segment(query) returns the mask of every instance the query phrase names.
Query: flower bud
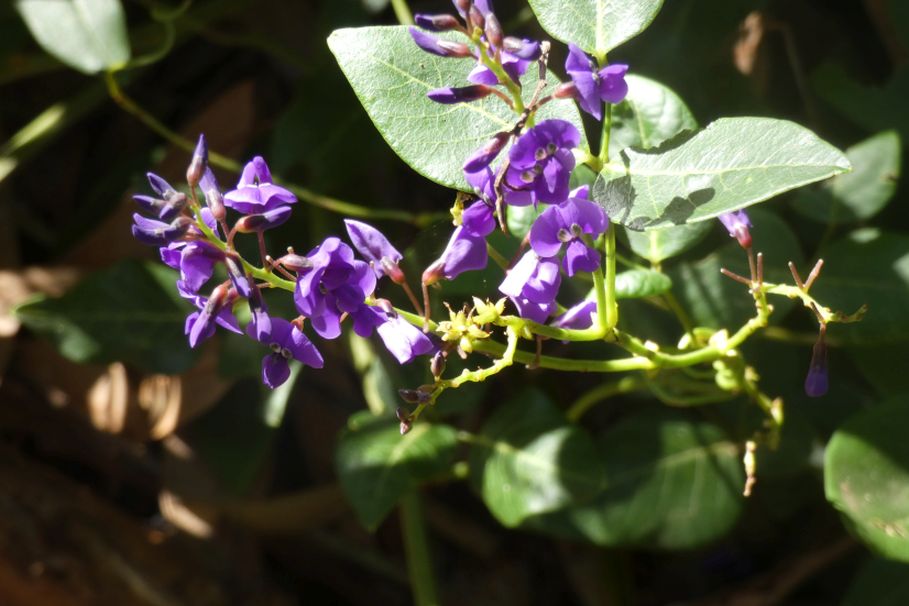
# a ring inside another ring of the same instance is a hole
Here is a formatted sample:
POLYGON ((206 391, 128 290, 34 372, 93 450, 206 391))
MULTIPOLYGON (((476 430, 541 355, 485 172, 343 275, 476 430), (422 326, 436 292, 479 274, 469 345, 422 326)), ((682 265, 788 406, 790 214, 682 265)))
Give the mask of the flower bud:
POLYGON ((171 195, 177 192, 171 185, 162 178, 150 172, 146 175, 151 188, 158 194, 158 196, 163 199, 167 199, 171 195))
POLYGON ((289 253, 281 257, 275 261, 275 264, 297 273, 307 271, 313 267, 313 262, 307 257, 291 253, 289 253))
POLYGON ((736 238, 741 247, 745 249, 751 248, 752 244, 752 240, 749 228, 752 226, 748 217, 744 210, 733 211, 735 212, 724 213, 718 216, 718 218, 727 230, 730 236, 736 238))
POLYGON ((577 87, 573 82, 566 82, 557 86, 552 93, 553 98, 562 99, 578 98, 579 94, 577 87))
POLYGON ((211 212, 214 219, 219 222, 223 221, 226 217, 226 211, 223 196, 219 188, 215 177, 210 167, 206 167, 200 182, 200 186, 203 192, 206 203, 211 212))
POLYGON ((423 50, 429 53, 444 57, 460 58, 472 56, 469 47, 463 43, 443 40, 428 34, 412 26, 409 31, 415 43, 423 50))
POLYGON ((484 29, 487 40, 496 48, 502 48, 503 44, 503 33, 499 19, 491 12, 486 15, 484 29))
POLYGON ((828 390, 828 380, 827 349, 825 339, 825 330, 822 325, 818 339, 813 347, 811 360, 808 373, 805 380, 804 387, 806 394, 810 397, 819 397, 825 395, 828 390))
POLYGON ((190 163, 187 169, 186 176, 187 183, 193 188, 198 185, 203 175, 208 163, 208 152, 207 145, 204 134, 200 134, 190 163))
POLYGON ((414 21, 416 25, 426 30, 438 32, 454 30, 460 28, 460 23, 454 16, 446 14, 435 14, 431 15, 427 14, 418 13, 414 15, 414 21))
POLYGON ((466 18, 472 5, 472 0, 454 0, 454 4, 456 8, 461 16, 466 18))
POLYGON ((396 416, 400 423, 400 432, 402 436, 409 432, 412 427, 413 419, 402 407, 398 407, 395 412, 396 416))
POLYGON ((510 133, 502 132, 497 134, 469 157, 463 167, 464 172, 469 173, 475 173, 487 167, 498 155, 507 143, 510 137, 510 133))
POLYGON ((143 210, 153 213, 162 221, 169 222, 176 218, 183 210, 187 204, 187 196, 181 192, 172 191, 166 200, 143 195, 134 195, 133 200, 137 202, 143 210))
POLYGON ((252 287, 249 279, 241 264, 233 254, 227 254, 224 259, 229 278, 235 289, 239 295, 245 298, 250 296, 252 287))
POLYGON ((527 39, 522 39, 512 36, 508 36, 503 39, 502 43, 504 50, 514 55, 520 59, 527 60, 535 60, 541 56, 541 46, 539 41, 527 39))
POLYGON ((493 92, 493 88, 480 84, 461 87, 447 87, 430 90, 427 94, 428 98, 438 103, 445 104, 452 104, 464 102, 470 102, 484 98, 493 92))
POLYGON ((438 380, 444 372, 446 365, 446 354, 441 350, 434 354, 431 360, 430 367, 431 372, 434 378, 438 380))
POLYGON ((239 233, 250 233, 261 232, 279 226, 289 219, 292 209, 288 206, 281 206, 272 210, 259 214, 246 215, 237 221, 234 228, 239 233))
POLYGON ((142 243, 155 246, 165 246, 177 240, 186 234, 193 222, 189 217, 181 216, 171 223, 167 223, 150 219, 138 214, 133 215, 134 222, 132 229, 133 236, 142 243))
POLYGON ((469 30, 472 31, 475 29, 484 30, 486 21, 484 16, 475 5, 470 7, 468 14, 468 20, 469 30))
POLYGON ((400 397, 406 402, 413 404, 424 404, 430 402, 430 393, 427 392, 420 389, 407 389, 403 388, 398 391, 400 397))

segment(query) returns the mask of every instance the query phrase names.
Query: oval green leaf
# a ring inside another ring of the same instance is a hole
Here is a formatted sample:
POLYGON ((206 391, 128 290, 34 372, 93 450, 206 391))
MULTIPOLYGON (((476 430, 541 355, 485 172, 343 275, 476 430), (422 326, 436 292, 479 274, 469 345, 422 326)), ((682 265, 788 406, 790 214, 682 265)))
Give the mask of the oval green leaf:
POLYGON ((130 59, 130 53, 125 16, 120 0, 16 0, 15 6, 31 33, 42 48, 61 62, 86 74, 93 74, 111 68, 122 66, 130 59))
POLYGON ((531 7, 544 30, 556 39, 566 43, 573 42, 585 51, 602 57, 612 49, 640 33, 651 23, 662 6, 663 0, 529 0, 531 7))
MULTIPOLYGON (((468 186, 463 176, 462 165, 469 156, 497 133, 512 129, 518 117, 494 94, 476 102, 445 105, 430 101, 426 95, 429 90, 442 87, 467 85, 466 77, 474 65, 474 60, 445 58, 429 54, 417 48, 405 26, 386 26, 342 29, 334 31, 328 39, 329 46, 360 101, 379 131, 398 156, 419 173, 436 182, 451 188, 467 190, 468 186)), ((575 102, 564 100, 546 104, 538 113, 537 120, 557 118, 571 121, 584 133, 575 102)), ((523 88, 526 102, 532 96, 539 72, 532 67, 523 79, 523 88)), ((447 34, 442 36, 463 41, 465 37, 447 34)), ((557 79, 550 78, 551 84, 557 84, 557 79)))
POLYGON ((709 222, 701 222, 688 225, 681 225, 648 230, 643 232, 625 229, 619 231, 624 237, 633 252, 654 264, 658 264, 667 259, 680 254, 694 246, 707 234, 711 226, 709 222))
POLYGON ((903 563, 874 558, 867 561, 861 568, 849 587, 841 606, 904 606, 909 603, 909 566, 903 563))
POLYGON ((535 521, 535 525, 561 534, 578 535, 603 546, 639 546, 661 549, 687 549, 696 547, 721 537, 734 525, 742 509, 743 501, 741 494, 744 478, 738 447, 718 426, 664 409, 658 409, 631 416, 603 435, 600 441, 600 455, 606 468, 605 489, 589 503, 559 512, 535 521))
POLYGON ((615 292, 618 299, 640 298, 660 295, 672 289, 672 279, 667 275, 657 271, 642 269, 633 269, 617 274, 616 279, 615 292))
POLYGON ((848 528, 861 540, 873 550, 887 558, 909 562, 909 443, 905 436, 905 428, 909 423, 909 410, 905 395, 889 400, 864 411, 849 420, 833 435, 826 449, 824 473, 826 497, 835 508, 840 511, 848 528))
POLYGON ((846 223, 869 219, 881 211, 892 198, 896 191, 901 169, 901 144, 899 136, 895 131, 886 131, 877 134, 849 148, 844 152, 854 168, 851 172, 834 177, 817 189, 803 192, 793 201, 793 208, 802 215, 826 223, 846 223))
POLYGON ((626 80, 629 90, 625 100, 613 107, 610 140, 610 153, 615 154, 628 147, 647 149, 656 147, 684 131, 695 131, 698 127, 697 121, 683 100, 671 89, 653 80, 638 75, 627 75, 626 80))
POLYGON ((643 230, 701 221, 769 199, 778 194, 850 170, 849 162, 841 152, 806 129, 792 122, 766 118, 724 118, 714 122, 694 136, 676 146, 650 152, 627 149, 621 153, 621 160, 605 165, 592 189, 592 197, 605 208, 612 221, 635 230, 643 230))
POLYGON ((361 523, 370 530, 374 530, 394 507, 402 495, 416 488, 420 482, 449 469, 457 443, 457 432, 450 426, 422 421, 414 425, 410 432, 401 436, 397 419, 376 416, 366 410, 350 417, 346 428, 339 439, 335 456, 336 469, 341 485, 361 523))
POLYGON ((501 406, 484 426, 481 432, 473 437, 470 458, 471 481, 494 516, 505 526, 514 527, 531 517, 567 506, 577 501, 591 498, 601 486, 602 474, 599 460, 592 441, 586 433, 578 427, 567 423, 563 415, 544 394, 538 391, 527 391, 501 406))
POLYGON ((62 355, 76 362, 108 363, 114 361, 122 361, 152 372, 178 373, 186 370, 195 362, 197 351, 189 348, 183 331, 185 318, 191 307, 179 297, 174 286, 176 275, 172 269, 157 264, 125 261, 105 270, 89 275, 62 297, 37 299, 16 309, 16 316, 30 329, 52 340, 62 355))

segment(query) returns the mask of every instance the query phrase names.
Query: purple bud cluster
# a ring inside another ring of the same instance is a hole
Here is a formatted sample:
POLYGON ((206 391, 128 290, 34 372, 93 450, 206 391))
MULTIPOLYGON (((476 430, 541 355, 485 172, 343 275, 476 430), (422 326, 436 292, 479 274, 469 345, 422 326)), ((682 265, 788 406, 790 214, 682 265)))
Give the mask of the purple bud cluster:
POLYGON ((256 234, 264 248, 263 232, 285 223, 297 198, 291 191, 276 184, 264 159, 257 156, 244 167, 236 187, 222 194, 208 161, 205 139, 201 136, 187 171, 189 194, 177 191, 162 178, 150 173, 147 178, 155 196, 138 195, 133 198, 151 217, 135 214, 132 232, 143 243, 158 247, 162 262, 178 271, 177 292, 197 307, 186 319, 185 332, 192 348, 213 335, 218 326, 235 333, 246 334, 269 349, 262 361, 262 381, 273 389, 289 379, 291 359, 315 368, 323 367, 323 356, 303 331, 307 320, 316 334, 325 339, 336 339, 341 333, 341 323, 349 317, 357 334, 367 337, 376 331, 394 357, 401 363, 438 351, 436 342, 399 316, 388 303, 373 299, 378 280, 386 276, 398 285, 406 282, 400 263, 403 257, 375 227, 352 219, 345 222, 353 247, 331 236, 304 256, 291 252, 275 261, 263 254, 266 269, 256 269, 244 261, 233 248, 234 238, 239 234, 256 234), (269 279, 256 280, 276 270, 295 282, 294 302, 299 315, 289 320, 270 314, 261 289, 273 286, 269 279), (242 328, 233 310, 244 299, 249 307, 251 320, 242 328), (227 223, 227 208, 240 213, 231 227, 227 223), (355 259, 355 249, 365 260, 355 259), (201 199, 197 197, 197 187, 203 192, 201 199))
POLYGON ((414 18, 417 27, 410 27, 410 33, 414 41, 422 50, 441 57, 458 58, 473 58, 477 63, 465 78, 472 84, 461 87, 446 87, 430 91, 427 96, 434 101, 446 104, 474 101, 486 97, 494 91, 493 87, 506 84, 483 60, 482 54, 500 66, 503 74, 514 84, 520 86, 520 79, 526 72, 530 64, 541 56, 541 44, 537 41, 504 35, 500 22, 493 11, 490 0, 455 0, 454 5, 461 18, 445 14, 436 15, 416 14, 414 18), (441 38, 426 32, 440 32, 453 31, 463 34, 473 46, 467 43, 441 38))

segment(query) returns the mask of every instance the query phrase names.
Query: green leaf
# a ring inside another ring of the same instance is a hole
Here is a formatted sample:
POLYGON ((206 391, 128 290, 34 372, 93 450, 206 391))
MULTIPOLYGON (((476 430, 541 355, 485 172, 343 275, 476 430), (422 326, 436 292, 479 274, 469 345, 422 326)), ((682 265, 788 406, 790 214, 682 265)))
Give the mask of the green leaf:
POLYGON ((505 526, 514 527, 531 517, 567 506, 581 499, 589 499, 601 487, 602 473, 593 443, 583 430, 567 423, 563 415, 545 395, 538 391, 529 390, 504 403, 487 422, 480 433, 472 438, 470 461, 471 479, 492 514, 505 526))
POLYGON ((124 65, 131 58, 125 16, 120 0, 16 0, 15 6, 31 33, 42 48, 61 62, 86 74, 92 74, 124 65))
POLYGON ((894 70, 889 81, 882 86, 870 85, 859 82, 837 65, 828 64, 820 67, 811 76, 811 84, 820 97, 831 104, 846 118, 871 132, 893 129, 897 130, 904 138, 909 137, 909 114, 901 107, 901 102, 909 96, 909 69, 904 65, 894 70))
POLYGON ((170 269, 159 264, 124 261, 108 269, 89 275, 62 297, 53 299, 41 298, 20 306, 16 311, 17 316, 30 329, 54 341, 61 354, 74 361, 104 363, 119 360, 152 372, 179 373, 189 368, 196 358, 196 352, 188 346, 184 332, 184 320, 191 307, 177 295, 174 285, 176 274, 170 269))
POLYGON ((573 42, 588 53, 604 56, 612 49, 640 33, 652 22, 662 5, 662 0, 529 0, 530 5, 544 30, 556 39, 566 43, 573 42))
POLYGON ((867 381, 880 396, 890 396, 898 393, 909 392, 909 375, 901 364, 893 364, 893 360, 901 359, 905 355, 906 349, 905 343, 898 343, 883 344, 875 343, 873 347, 866 347, 856 346, 848 349, 849 356, 867 381))
POLYGON ((852 222, 869 219, 882 210, 894 195, 901 170, 901 145, 899 135, 893 130, 879 133, 847 149, 846 155, 853 167, 853 171, 830 179, 817 189, 803 191, 793 202, 793 208, 805 216, 825 223, 852 222))
POLYGON ((654 264, 658 264, 667 259, 680 254, 694 246, 707 234, 711 226, 710 222, 701 222, 688 225, 681 225, 648 230, 643 232, 622 229, 618 233, 623 235, 632 251, 654 264))
MULTIPOLYGON (((749 269, 746 253, 731 237, 726 244, 700 260, 682 263, 672 268, 669 272, 675 287, 674 291, 697 325, 734 330, 754 314, 754 302, 746 287, 720 274, 720 268, 724 267, 741 275, 749 276, 749 269)), ((766 280, 774 282, 791 282, 792 278, 787 266, 788 261, 793 261, 799 268, 804 266, 802 253, 798 239, 786 223, 772 213, 762 209, 753 209, 748 212, 753 225, 751 230, 756 251, 763 251, 766 280)), ((770 321, 777 324, 796 303, 791 300, 781 297, 773 297, 771 302, 775 309, 770 321)), ((715 229, 721 229, 717 221, 715 229)))
POLYGON ((901 233, 860 230, 822 250, 821 256, 825 261, 824 268, 811 293, 827 307, 850 313, 867 303, 868 311, 860 322, 849 324, 838 324, 830 326, 830 335, 840 342, 859 345, 877 345, 909 340, 909 278, 909 236, 901 233))
POLYGON ((683 100, 671 89, 653 80, 635 75, 627 75, 626 80, 629 90, 625 100, 613 107, 610 140, 610 153, 615 154, 628 147, 647 149, 654 148, 684 131, 695 131, 699 125, 683 100))
POLYGON ((909 566, 903 563, 874 558, 868 560, 860 569, 850 586, 843 601, 841 606, 903 606, 909 602, 909 566))
POLYGON ((909 562, 909 443, 906 439, 905 429, 909 423, 909 409, 905 394, 886 401, 860 413, 849 420, 833 435, 826 449, 824 472, 826 498, 841 513, 849 529, 870 548, 884 557, 909 562))
POLYGON ((765 118, 725 118, 717 120, 691 138, 676 146, 661 151, 643 152, 627 149, 622 152, 621 159, 605 166, 593 187, 592 197, 603 206, 613 221, 638 231, 701 221, 769 199, 778 194, 850 170, 849 162, 841 152, 805 128, 788 121, 765 118))
MULTIPOLYGON (((363 106, 382 135, 394 151, 415 170, 433 181, 455 189, 467 190, 468 186, 463 176, 462 165, 469 156, 497 133, 512 129, 518 117, 499 98, 492 95, 476 102, 445 105, 430 101, 426 95, 429 90, 442 87, 467 85, 466 77, 474 65, 474 59, 445 58, 429 54, 418 48, 404 26, 383 26, 335 30, 328 39, 329 46, 363 106)), ((570 121, 583 133, 580 116, 574 102, 566 100, 546 104, 538 113, 537 120, 558 118, 570 121)), ((530 68, 522 82, 526 102, 533 95, 538 71, 530 68)), ((445 34, 440 37, 465 40, 453 34, 445 34)), ((550 78, 551 85, 558 82, 550 78)))
POLYGON ((506 222, 510 234, 519 239, 523 239, 529 232, 536 218, 540 216, 545 209, 544 205, 530 205, 526 206, 506 206, 506 222))
POLYGON ((690 549, 719 538, 734 525, 742 509, 741 490, 745 482, 738 447, 715 425, 664 409, 655 409, 627 418, 603 435, 600 441, 600 456, 606 467, 606 488, 590 503, 562 511, 540 520, 538 525, 560 534, 578 535, 603 546, 642 546, 661 549, 690 549))
POLYGON ((641 269, 633 269, 616 274, 616 298, 621 299, 649 297, 659 295, 669 291, 672 287, 672 279, 667 275, 657 271, 641 269))
POLYGON ((457 443, 457 432, 450 426, 419 421, 405 436, 400 435, 399 424, 394 418, 374 416, 368 410, 350 416, 345 432, 340 435, 335 458, 336 468, 341 485, 360 521, 367 529, 374 530, 392 509, 402 495, 414 489, 420 482, 449 470, 457 443))

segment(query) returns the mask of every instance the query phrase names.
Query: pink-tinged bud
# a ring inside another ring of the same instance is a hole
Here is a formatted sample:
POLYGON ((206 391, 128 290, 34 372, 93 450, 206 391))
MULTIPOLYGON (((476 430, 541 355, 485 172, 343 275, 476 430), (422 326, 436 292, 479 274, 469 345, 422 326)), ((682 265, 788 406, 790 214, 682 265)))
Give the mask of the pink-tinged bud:
POLYGON ((507 143, 511 135, 505 131, 497 134, 469 157, 463 167, 464 172, 469 173, 475 173, 487 167, 498 155, 507 143))
POLYGON ((718 217, 727 230, 730 236, 736 238, 741 247, 745 249, 750 249, 752 245, 752 240, 749 228, 751 227, 750 221, 744 210, 736 211, 722 214, 718 217))
POLYGON ((472 56, 469 47, 463 43, 445 40, 433 36, 415 27, 410 27, 409 32, 413 40, 422 50, 442 57, 461 58, 472 56))
POLYGON ((402 436, 409 432, 412 427, 413 419, 407 411, 400 407, 398 407, 395 412, 396 416, 399 421, 400 425, 400 432, 402 436))
POLYGON ((307 271, 313 267, 313 262, 307 257, 291 253, 281 257, 275 261, 275 264, 283 267, 291 271, 298 273, 307 271))
POLYGON ((199 183, 207 166, 208 160, 208 152, 206 140, 203 133, 199 138, 186 174, 186 178, 187 182, 191 188, 196 187, 199 183))
POLYGON ((281 206, 264 213, 244 216, 236 222, 234 229, 239 233, 250 233, 261 232, 279 226, 289 219, 292 209, 288 206, 281 206))
POLYGON ((539 58, 541 54, 541 45, 539 41, 527 39, 523 39, 511 36, 508 36, 503 39, 503 49, 521 59, 528 60, 535 60, 539 58))
POLYGON ((491 12, 485 17, 485 34, 488 41, 496 48, 502 48, 503 44, 503 33, 499 19, 491 12))
POLYGON ((828 390, 828 382, 827 349, 825 338, 825 331, 822 325, 817 342, 813 345, 812 355, 808 373, 805 380, 804 387, 806 394, 810 397, 819 397, 825 395, 828 390))
POLYGON ((437 380, 441 377, 446 367, 446 356, 444 352, 440 350, 441 351, 436 352, 431 360, 430 367, 431 372, 434 378, 437 380))
POLYGON ((226 209, 223 200, 223 196, 219 190, 209 190, 205 192, 205 197, 206 203, 209 208, 214 219, 219 222, 223 221, 226 217, 226 209))
POLYGON ((400 285, 404 283, 406 279, 405 275, 397 263, 384 256, 380 261, 381 268, 384 275, 388 276, 394 283, 400 285))
POLYGON ((454 4, 456 8, 461 16, 466 18, 472 5, 472 0, 454 0, 454 4))
POLYGON ((437 32, 448 31, 460 28, 460 22, 454 16, 446 14, 435 14, 431 15, 427 14, 418 13, 414 15, 414 21, 416 25, 424 29, 437 32))
POLYGON ((447 87, 430 90, 427 94, 428 98, 438 103, 445 104, 452 104, 466 102, 470 102, 484 98, 493 92, 492 88, 485 85, 480 84, 461 87, 447 87))
POLYGON ((472 30, 475 28, 484 31, 486 21, 484 16, 476 6, 471 6, 468 12, 468 19, 469 29, 472 30))
POLYGON ((553 98, 561 99, 578 98, 579 94, 577 87, 573 82, 566 82, 557 86, 552 93, 553 98))
POLYGON ((431 285, 437 282, 444 277, 444 271, 441 258, 425 269, 422 275, 422 283, 425 285, 431 285))

